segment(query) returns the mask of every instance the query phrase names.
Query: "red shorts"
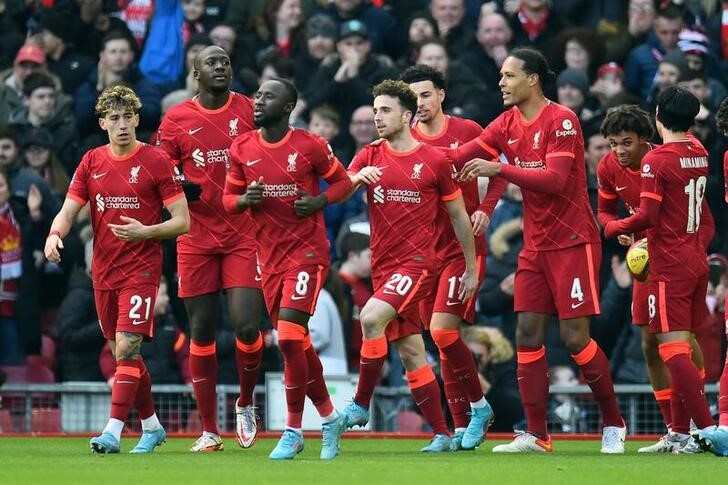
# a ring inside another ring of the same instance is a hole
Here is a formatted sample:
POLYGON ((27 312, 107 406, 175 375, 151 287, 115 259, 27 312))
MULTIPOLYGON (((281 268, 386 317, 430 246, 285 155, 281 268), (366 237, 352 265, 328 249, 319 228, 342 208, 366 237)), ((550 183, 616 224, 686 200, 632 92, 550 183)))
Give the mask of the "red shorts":
POLYGON ((514 311, 519 312, 530 312, 557 315, 562 320, 590 316, 600 313, 599 296, 599 270, 601 259, 601 245, 597 243, 589 243, 562 249, 543 251, 533 251, 522 249, 519 256, 517 270, 514 283, 514 311))
MULTIPOLYGON (((477 293, 470 299, 464 302, 458 299, 459 281, 465 270, 465 261, 463 257, 459 257, 450 261, 444 266, 436 277, 436 286, 433 290, 431 297, 420 302, 420 315, 425 328, 428 328, 434 312, 457 315, 464 321, 470 324, 475 322, 475 304, 477 297, 477 293)), ((478 276, 478 288, 482 283, 485 277, 486 261, 485 256, 477 256, 478 276)))
POLYGON ((153 339, 154 323, 153 325, 154 307, 158 289, 158 285, 152 284, 144 284, 136 286, 112 290, 95 290, 94 295, 98 318, 104 338, 108 340, 115 340, 115 332, 125 332, 141 334, 148 340, 153 339))
POLYGON ((673 281, 650 281, 647 302, 649 317, 649 328, 651 333, 663 333, 671 331, 692 331, 703 324, 707 316, 707 308, 705 300, 709 278, 707 274, 698 278, 673 281))
POLYGON ((649 324, 648 301, 648 297, 649 291, 647 283, 643 283, 633 280, 633 291, 631 309, 633 325, 645 325, 649 324))
POLYGON ((386 327, 386 335, 389 341, 394 341, 407 336, 421 333, 421 323, 419 307, 419 303, 430 296, 435 283, 435 278, 432 272, 421 267, 413 267, 403 266, 395 270, 384 273, 382 277, 374 277, 375 293, 371 296, 390 304, 397 312, 398 316, 386 327))
POLYGON ((327 276, 329 266, 319 265, 302 265, 282 273, 262 273, 262 288, 266 304, 273 326, 277 327, 278 313, 281 308, 287 308, 300 311, 312 315, 315 309, 318 296, 327 276))
POLYGON ((239 247, 228 253, 195 254, 185 253, 178 253, 178 272, 179 278, 178 295, 182 298, 188 298, 216 292, 225 289, 241 287, 259 289, 261 288, 261 275, 255 249, 251 248, 239 247))

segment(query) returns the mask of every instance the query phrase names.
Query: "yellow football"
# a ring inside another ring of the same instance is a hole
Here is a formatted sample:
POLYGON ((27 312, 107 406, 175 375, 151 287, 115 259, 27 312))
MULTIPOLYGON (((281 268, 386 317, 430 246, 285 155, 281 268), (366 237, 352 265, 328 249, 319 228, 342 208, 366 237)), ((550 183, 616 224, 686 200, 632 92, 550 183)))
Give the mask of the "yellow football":
POLYGON ((642 282, 646 281, 648 277, 649 257, 647 243, 647 239, 645 238, 635 242, 629 249, 626 255, 626 264, 629 271, 636 280, 642 282))

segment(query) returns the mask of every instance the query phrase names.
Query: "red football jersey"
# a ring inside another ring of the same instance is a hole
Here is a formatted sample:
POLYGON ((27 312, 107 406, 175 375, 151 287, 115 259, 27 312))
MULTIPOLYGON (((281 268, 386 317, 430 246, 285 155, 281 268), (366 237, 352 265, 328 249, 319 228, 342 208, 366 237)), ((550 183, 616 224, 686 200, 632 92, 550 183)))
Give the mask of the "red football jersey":
POLYGON ((297 217, 294 210, 294 201, 300 198, 296 190, 301 189, 314 196, 319 194, 319 177, 326 178, 342 165, 332 152, 325 140, 304 130, 290 129, 280 142, 272 144, 265 141, 259 131, 252 131, 237 138, 231 147, 231 170, 227 178, 233 185, 244 186, 263 177, 265 185, 262 204, 250 211, 255 224, 257 249, 261 270, 270 273, 279 273, 301 265, 318 264, 330 265, 329 246, 322 212, 303 218, 297 217))
POLYGON ((159 284, 162 267, 162 251, 160 241, 151 239, 131 242, 122 241, 113 234, 108 224, 126 224, 120 219, 121 215, 133 218, 145 225, 154 225, 162 222, 162 208, 184 197, 179 179, 165 152, 141 142, 131 154, 121 158, 113 156, 108 145, 93 149, 86 153, 76 170, 67 193, 68 197, 83 205, 90 201, 90 217, 94 234, 92 276, 95 290, 110 290, 142 284, 159 284))
MULTIPOLYGON (((412 130, 412 134, 414 138, 433 146, 453 149, 466 142, 478 137, 482 131, 481 127, 473 121, 461 118, 445 116, 445 124, 441 133, 435 136, 427 136, 420 132, 416 122, 412 130)), ((458 242, 445 205, 440 203, 436 220, 437 235, 436 250, 438 259, 442 262, 462 254, 462 249, 458 242)), ((459 183, 467 211, 470 215, 477 210, 480 203, 480 198, 477 179, 470 182, 459 183)), ((481 236, 475 239, 476 247, 476 254, 485 256, 486 252, 485 238, 481 236)), ((455 166, 454 175, 462 166, 455 166)))
POLYGON ((574 112, 563 106, 548 100, 542 110, 533 120, 526 122, 516 107, 507 110, 485 128, 476 142, 489 152, 499 152, 507 159, 508 163, 526 171, 541 171, 547 169, 549 157, 568 157, 574 159, 562 193, 552 194, 526 189, 522 189, 524 212, 524 248, 530 250, 549 250, 569 247, 580 244, 600 241, 595 219, 588 199, 583 137, 579 121, 574 112))
POLYGON ((650 257, 650 280, 678 280, 699 277, 707 272, 706 254, 699 236, 703 201, 708 174, 708 156, 704 147, 693 137, 683 140, 663 144, 647 154, 642 161, 642 176, 641 197, 647 197, 660 201, 658 224, 647 231, 650 257))
MULTIPOLYGON (((622 201, 630 214, 634 214, 639 210, 641 186, 641 172, 633 170, 631 168, 620 165, 614 152, 610 151, 599 161, 597 168, 598 192, 599 197, 608 201, 614 201, 610 206, 614 210, 613 219, 617 221, 618 217, 616 207, 616 202, 618 199, 622 201)), ((634 235, 635 240, 641 239, 646 236, 642 233, 634 235)), ((600 205, 600 212, 602 209, 602 205, 600 205)), ((603 225, 605 223, 600 219, 603 225)))
MULTIPOLYGON (((725 200, 727 204, 728 202, 728 150, 724 155, 723 165, 724 171, 724 176, 725 196, 725 200)), ((728 308, 726 311, 728 312, 728 308)))
POLYGON ((185 179, 202 186, 202 192, 199 200, 190 202, 189 207, 191 220, 190 231, 177 239, 179 253, 225 252, 232 247, 254 245, 252 221, 248 212, 232 215, 225 211, 222 201, 226 175, 229 169, 229 148, 234 138, 255 128, 252 119, 252 99, 232 92, 226 105, 216 110, 209 110, 202 107, 196 98, 182 103, 174 107, 165 115, 157 134, 158 143, 169 155, 175 163, 180 162, 185 179))
POLYGON ((429 145, 421 144, 409 152, 396 152, 385 142, 375 146, 369 144, 356 155, 348 169, 350 173, 356 173, 367 165, 382 168, 382 176, 376 184, 367 184, 367 198, 369 209, 371 229, 372 271, 377 274, 382 274, 413 261, 427 268, 435 268, 435 250, 433 242, 436 235, 436 217, 440 201, 449 201, 459 196, 461 191, 452 178, 452 164, 443 152, 429 145))

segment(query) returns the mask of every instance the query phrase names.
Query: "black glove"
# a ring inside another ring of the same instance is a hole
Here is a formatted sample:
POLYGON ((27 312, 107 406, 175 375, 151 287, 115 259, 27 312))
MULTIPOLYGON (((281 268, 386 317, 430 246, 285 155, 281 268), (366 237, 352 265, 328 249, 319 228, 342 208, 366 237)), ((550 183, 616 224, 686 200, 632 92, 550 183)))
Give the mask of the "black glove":
POLYGON ((184 179, 181 183, 184 192, 188 202, 199 200, 200 196, 202 192, 202 187, 199 185, 184 179))

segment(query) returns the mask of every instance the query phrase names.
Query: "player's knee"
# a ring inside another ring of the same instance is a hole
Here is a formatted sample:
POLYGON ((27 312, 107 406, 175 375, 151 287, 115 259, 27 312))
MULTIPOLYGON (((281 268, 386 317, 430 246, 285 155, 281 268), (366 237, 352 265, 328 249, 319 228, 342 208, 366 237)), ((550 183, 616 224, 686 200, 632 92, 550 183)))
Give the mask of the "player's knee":
POLYGON ((533 347, 538 347, 543 344, 541 334, 534 326, 518 324, 516 331, 516 338, 518 345, 533 347))
POLYGON ((645 361, 648 366, 658 364, 662 360, 660 356, 656 340, 647 338, 642 340, 642 350, 645 361))
POLYGON ((139 356, 142 337, 139 335, 128 336, 123 336, 117 337, 116 342, 115 356, 117 361, 122 360, 134 360, 139 356))
POLYGON ((190 318, 190 329, 191 339, 197 342, 214 342, 216 338, 216 332, 215 325, 202 320, 198 318, 190 318))
POLYGON ((253 321, 245 319, 243 319, 235 323, 236 335, 241 341, 248 343, 253 343, 258 337, 259 331, 257 323, 253 321))
POLYGON ((366 311, 366 309, 363 309, 360 315, 360 320, 362 328, 362 331, 365 337, 369 337, 380 332, 381 326, 381 320, 375 312, 371 311, 366 311))
POLYGON ((589 342, 589 334, 584 332, 571 330, 561 331, 561 338, 567 350, 572 354, 577 354, 583 350, 589 342))
POLYGON ((398 351, 403 364, 406 369, 414 369, 420 367, 424 362, 424 355, 421 351, 421 349, 416 346, 407 344, 402 344, 398 346, 398 351))

